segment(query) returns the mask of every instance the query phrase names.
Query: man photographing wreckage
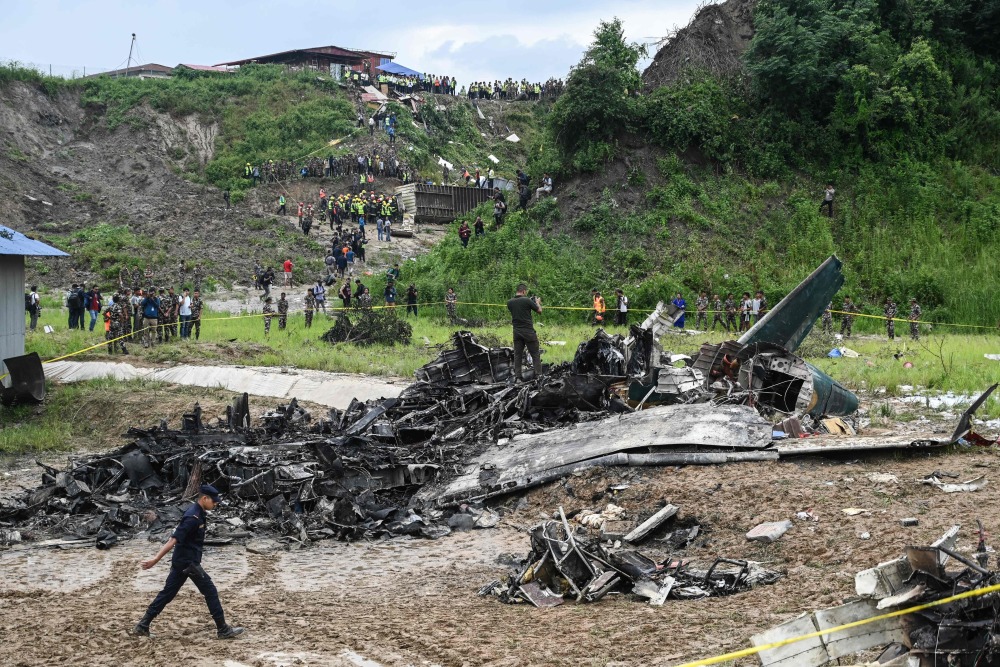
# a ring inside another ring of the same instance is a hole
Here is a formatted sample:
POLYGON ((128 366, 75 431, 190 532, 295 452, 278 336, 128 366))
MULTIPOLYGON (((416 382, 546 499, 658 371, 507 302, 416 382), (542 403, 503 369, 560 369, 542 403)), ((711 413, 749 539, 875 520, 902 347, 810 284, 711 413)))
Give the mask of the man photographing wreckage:
POLYGON ((523 381, 522 372, 523 349, 527 348, 531 356, 535 380, 541 377, 540 351, 538 338, 533 325, 532 311, 541 314, 542 310, 540 297, 527 297, 528 288, 526 284, 522 283, 517 286, 515 297, 506 302, 512 318, 514 354, 514 376, 519 381, 523 381))
POLYGON ((185 582, 190 578, 205 598, 208 608, 217 627, 218 639, 231 639, 243 633, 245 629, 226 624, 216 585, 201 566, 201 562, 207 522, 207 513, 215 509, 221 500, 219 491, 211 485, 201 485, 196 503, 186 510, 180 522, 170 538, 153 558, 141 562, 141 567, 147 570, 152 568, 172 549, 171 568, 163 589, 149 606, 144 616, 133 628, 131 634, 138 636, 150 636, 150 624, 175 597, 185 582))

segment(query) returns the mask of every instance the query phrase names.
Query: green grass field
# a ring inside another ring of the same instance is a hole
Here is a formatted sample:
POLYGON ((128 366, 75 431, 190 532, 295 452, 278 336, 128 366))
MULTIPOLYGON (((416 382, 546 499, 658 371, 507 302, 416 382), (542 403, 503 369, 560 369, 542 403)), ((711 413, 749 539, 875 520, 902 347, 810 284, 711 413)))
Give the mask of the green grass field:
MULTIPOLYGON (((220 363, 293 367, 384 376, 411 376, 415 369, 434 358, 456 329, 446 322, 443 305, 421 306, 419 317, 406 318, 403 306, 396 310, 414 326, 411 343, 385 347, 364 347, 352 344, 330 345, 319 338, 332 324, 332 317, 317 313, 311 329, 305 329, 303 313, 291 313, 286 330, 279 330, 274 319, 270 337, 265 339, 262 317, 253 314, 234 317, 225 314, 205 312, 200 341, 175 341, 146 350, 138 345, 130 345, 132 360, 156 363, 183 362, 209 364, 220 363)), ((919 343, 902 336, 891 342, 883 335, 863 334, 848 341, 839 341, 813 332, 800 351, 807 359, 855 391, 875 391, 883 387, 888 395, 897 395, 903 385, 960 393, 977 393, 1000 379, 1000 362, 984 359, 984 353, 1000 353, 1000 338, 995 335, 925 334, 919 343), (833 346, 845 345, 861 353, 859 358, 830 359, 826 355, 833 346), (912 368, 903 367, 906 361, 914 363, 912 368)), ((97 332, 67 331, 64 312, 49 308, 43 312, 38 331, 28 334, 27 349, 49 360, 100 343, 104 335, 97 332), (40 328, 50 323, 57 331, 45 335, 40 328)), ((580 312, 580 323, 548 322, 545 314, 538 318, 537 329, 542 342, 562 341, 566 344, 544 344, 544 362, 553 364, 571 360, 579 343, 592 337, 595 328, 583 322, 585 311, 580 312)), ((727 338, 723 331, 691 336, 678 336, 665 339, 664 345, 676 353, 694 354, 703 342, 718 342, 727 338)), ((496 322, 472 328, 487 344, 511 344, 511 329, 498 310, 496 322)), ((105 348, 99 347, 72 358, 81 360, 109 358, 105 348)), ((610 332, 625 333, 612 327, 610 332)))
MULTIPOLYGON (((234 317, 218 313, 205 313, 200 341, 176 341, 145 350, 138 344, 130 345, 131 357, 109 356, 103 346, 71 357, 78 360, 126 360, 133 363, 177 363, 282 366, 383 376, 410 377, 419 366, 435 358, 457 328, 446 323, 443 305, 422 306, 419 318, 409 318, 414 330, 410 344, 368 347, 347 344, 330 345, 319 338, 332 324, 332 318, 318 314, 311 329, 305 329, 302 313, 291 314, 287 330, 279 331, 275 319, 270 337, 265 339, 261 317, 257 315, 234 317)), ((813 332, 800 349, 805 358, 848 387, 863 394, 863 404, 906 393, 903 388, 909 385, 921 391, 977 395, 1000 378, 1000 362, 984 359, 984 353, 1000 353, 1000 336, 939 334, 924 336, 919 343, 902 337, 890 342, 883 336, 865 334, 845 342, 813 332), (860 357, 832 359, 825 356, 833 346, 846 346, 860 353, 860 357)), ((229 399, 217 390, 169 387, 153 382, 121 382, 109 379, 52 387, 44 407, 0 408, 0 454, 71 449, 117 443, 117 437, 142 414, 154 422, 170 404, 175 410, 211 395, 220 402, 229 399)), ((68 331, 65 313, 50 304, 42 316, 38 331, 28 333, 27 348, 48 360, 101 343, 103 336, 96 331, 68 331), (40 326, 49 324, 57 329, 53 334, 44 334, 40 326)), ((596 329, 586 323, 547 322, 544 313, 536 325, 544 350, 544 362, 554 364, 572 360, 578 344, 590 338, 596 329)), ((666 336, 663 347, 676 353, 695 354, 703 342, 720 342, 728 337, 722 330, 696 335, 666 336)), ((499 321, 472 329, 485 345, 508 345, 512 342, 509 323, 499 321)), ((1000 417, 1000 400, 990 400, 977 415, 989 419, 1000 417)))

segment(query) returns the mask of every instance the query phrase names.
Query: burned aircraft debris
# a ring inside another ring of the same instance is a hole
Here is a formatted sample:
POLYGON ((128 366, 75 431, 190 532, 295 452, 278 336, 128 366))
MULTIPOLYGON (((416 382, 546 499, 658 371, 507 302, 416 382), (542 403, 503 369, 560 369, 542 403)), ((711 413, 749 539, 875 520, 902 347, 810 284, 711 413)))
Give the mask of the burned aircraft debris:
POLYGON ((1000 665, 1000 635, 997 630, 997 598, 990 588, 1000 583, 1000 572, 989 568, 991 552, 985 543, 985 534, 979 522, 978 545, 970 557, 955 549, 960 526, 954 526, 930 546, 908 546, 901 557, 856 574, 856 592, 862 599, 802 616, 750 638, 755 647, 848 624, 852 626, 816 637, 762 650, 759 655, 763 667, 820 667, 861 652, 885 647, 878 664, 903 666, 945 665, 963 667, 1000 665), (916 607, 962 594, 966 597, 891 618, 885 613, 916 607))
MULTIPOLYGON (((480 595, 493 595, 507 603, 527 602, 537 607, 558 606, 566 601, 595 602, 612 593, 631 594, 648 600, 650 605, 660 606, 668 599, 691 599, 734 594, 777 581, 782 575, 764 568, 750 560, 716 559, 706 570, 672 554, 658 561, 634 549, 621 549, 592 536, 592 530, 576 521, 570 522, 560 506, 556 518, 542 522, 530 530, 531 551, 518 569, 502 580, 493 581, 480 589, 480 595)), ((678 508, 668 505, 650 518, 655 528, 676 513, 678 508)), ((635 530, 644 529, 651 521, 647 520, 635 530)), ((694 529, 684 529, 686 536, 694 529)))

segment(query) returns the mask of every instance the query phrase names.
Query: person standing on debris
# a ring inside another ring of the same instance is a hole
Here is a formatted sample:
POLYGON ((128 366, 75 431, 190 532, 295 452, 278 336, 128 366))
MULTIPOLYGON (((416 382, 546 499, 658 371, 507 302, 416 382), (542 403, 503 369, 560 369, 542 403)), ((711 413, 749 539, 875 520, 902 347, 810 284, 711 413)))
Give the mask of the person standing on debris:
POLYGON ((853 313, 857 313, 858 309, 851 299, 850 295, 845 295, 841 309, 842 315, 840 333, 845 338, 850 338, 854 319, 853 313))
POLYGON ((617 303, 616 302, 615 324, 619 326, 627 326, 628 306, 628 299, 624 294, 622 288, 617 288, 615 291, 617 303))
POLYGON ((151 569, 172 549, 171 568, 163 589, 150 605, 142 618, 133 628, 132 635, 150 637, 150 624, 176 596, 185 582, 190 578, 204 597, 212 617, 216 624, 218 639, 231 639, 244 633, 244 628, 230 625, 226 622, 216 586, 201 564, 207 521, 207 513, 215 509, 221 500, 219 491, 211 485, 201 485, 198 500, 186 510, 180 522, 168 541, 153 558, 143 561, 140 566, 145 570, 151 569))
POLYGON ((825 206, 828 210, 828 217, 833 218, 833 203, 835 191, 833 185, 828 183, 824 193, 824 198, 819 208, 821 215, 825 206))
POLYGON ((909 325, 911 338, 915 341, 919 340, 919 319, 922 314, 922 310, 915 297, 911 297, 909 300, 910 306, 909 325))
POLYGON ((703 330, 707 328, 708 319, 707 314, 709 300, 706 292, 702 291, 696 300, 696 327, 703 330))
POLYGON ((537 296, 533 297, 527 297, 527 284, 519 283, 516 289, 516 296, 507 302, 507 307, 510 312, 513 331, 514 361, 514 375, 516 380, 523 381, 522 370, 523 353, 526 347, 531 356, 535 380, 541 377, 541 367, 539 341, 533 325, 532 312, 542 313, 541 299, 537 296))
POLYGON ((897 306, 891 297, 887 296, 885 301, 884 310, 884 315, 886 319, 886 331, 889 340, 894 340, 895 336, 895 332, 894 319, 898 312, 897 306))
POLYGON ((674 327, 683 329, 685 325, 685 320, 686 302, 679 291, 671 303, 678 309, 679 315, 675 320, 673 325, 674 327))

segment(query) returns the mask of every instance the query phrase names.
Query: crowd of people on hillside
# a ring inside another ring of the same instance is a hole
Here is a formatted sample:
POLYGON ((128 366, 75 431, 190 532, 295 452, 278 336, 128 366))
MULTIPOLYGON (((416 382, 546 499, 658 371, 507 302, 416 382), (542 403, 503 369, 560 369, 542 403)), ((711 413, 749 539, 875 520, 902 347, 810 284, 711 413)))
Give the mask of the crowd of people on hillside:
POLYGON ((509 76, 506 80, 476 81, 460 87, 456 77, 447 75, 425 73, 421 76, 389 73, 380 73, 371 77, 367 72, 349 71, 343 76, 357 88, 369 86, 384 86, 389 90, 402 95, 411 95, 416 92, 466 97, 471 100, 480 99, 507 100, 507 101, 553 99, 557 97, 563 92, 565 85, 562 79, 551 78, 544 82, 531 82, 523 78, 518 81, 509 76))
POLYGON ((374 183, 376 178, 392 178, 400 180, 404 184, 411 181, 413 174, 412 167, 400 158, 395 148, 375 147, 366 151, 352 152, 337 156, 330 154, 326 158, 312 157, 297 161, 282 159, 270 159, 257 164, 246 162, 243 168, 243 178, 253 181, 255 186, 259 183, 276 183, 294 178, 331 178, 354 176, 354 185, 360 189, 366 183, 374 183))

